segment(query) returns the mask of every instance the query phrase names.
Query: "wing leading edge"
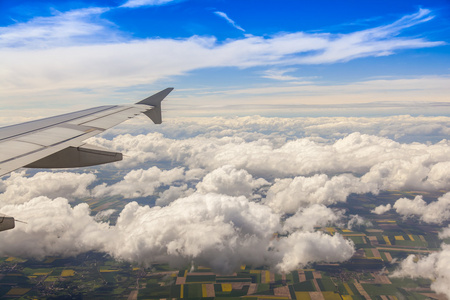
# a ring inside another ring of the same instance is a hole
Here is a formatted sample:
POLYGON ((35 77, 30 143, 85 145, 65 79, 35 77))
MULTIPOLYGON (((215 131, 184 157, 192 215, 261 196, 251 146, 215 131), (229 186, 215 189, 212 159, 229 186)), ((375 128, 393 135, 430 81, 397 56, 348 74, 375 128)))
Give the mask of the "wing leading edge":
MULTIPOLYGON (((118 161, 123 157, 121 153, 111 151, 84 143, 85 140, 142 113, 146 115, 156 124, 162 124, 161 103, 174 88, 168 88, 134 104, 127 105, 103 106, 38 120, 0 128, 0 177, 21 167, 36 168, 70 168, 90 166, 118 161)), ((14 228, 14 218, 0 215, 0 231, 14 228)))

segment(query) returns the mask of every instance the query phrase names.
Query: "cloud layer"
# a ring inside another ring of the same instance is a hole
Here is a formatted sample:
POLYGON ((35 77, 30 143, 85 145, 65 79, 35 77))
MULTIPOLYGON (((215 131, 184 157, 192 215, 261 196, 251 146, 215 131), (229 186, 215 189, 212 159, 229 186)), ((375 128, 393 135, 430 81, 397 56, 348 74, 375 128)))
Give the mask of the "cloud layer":
MULTIPOLYGON (((407 116, 384 118, 300 118, 292 119, 255 117, 240 118, 182 119, 164 124, 151 133, 137 131, 132 134, 119 134, 132 125, 124 125, 91 140, 94 144, 124 152, 126 156, 123 162, 99 167, 97 173, 39 172, 31 176, 23 172, 15 173, 1 181, 1 212, 28 222, 2 234, 8 242, 0 245, 0 254, 28 256, 41 258, 47 255, 73 255, 87 251, 97 251, 109 254, 115 258, 147 265, 157 262, 169 262, 175 266, 190 263, 212 266, 218 272, 229 273, 242 264, 257 266, 265 265, 282 273, 316 262, 346 261, 354 254, 354 245, 338 234, 331 236, 315 229, 324 226, 354 227, 371 225, 358 215, 348 215, 345 210, 333 208, 334 204, 347 201, 349 194, 377 193, 386 189, 416 189, 439 191, 448 185, 448 141, 442 138, 448 134, 447 118, 415 118, 407 116), (72 205, 69 200, 91 197, 98 199, 108 196, 123 197, 123 209, 91 212, 86 204, 72 205), (157 199, 154 206, 142 205, 127 199, 146 198, 157 199), (103 175, 117 172, 124 177, 105 183, 103 175), (429 142, 430 133, 439 141, 429 142), (109 220, 113 213, 117 220, 110 224, 109 220), (401 125, 416 124, 407 129, 401 125)), ((378 206, 375 213, 383 213, 391 208, 404 217, 418 217, 424 222, 439 223, 447 220, 448 193, 435 201, 425 203, 422 198, 400 199, 392 206, 378 206)), ((448 235, 447 230, 441 233, 442 238, 448 235)))

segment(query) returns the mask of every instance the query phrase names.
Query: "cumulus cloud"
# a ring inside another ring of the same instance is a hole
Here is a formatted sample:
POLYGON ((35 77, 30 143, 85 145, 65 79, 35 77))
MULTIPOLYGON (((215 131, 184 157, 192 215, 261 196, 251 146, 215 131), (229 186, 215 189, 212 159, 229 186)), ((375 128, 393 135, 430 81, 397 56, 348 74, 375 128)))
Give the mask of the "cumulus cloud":
POLYGON ((150 263, 156 259, 172 262, 188 262, 193 261, 198 264, 208 265, 222 272, 231 272, 244 263, 250 265, 261 265, 265 264, 284 272, 295 269, 296 267, 317 261, 340 261, 348 259, 353 253, 353 245, 339 236, 332 237, 321 233, 312 233, 306 234, 293 232, 287 237, 273 240, 273 234, 281 229, 280 216, 276 214, 267 206, 250 201, 244 197, 234 197, 216 194, 200 194, 196 193, 188 197, 174 201, 168 206, 161 208, 157 207, 139 206, 135 203, 128 204, 118 218, 116 227, 118 236, 122 243, 115 243, 108 251, 118 258, 145 263, 150 263), (287 260, 296 260, 290 265, 287 260), (314 250, 321 247, 320 253, 314 250), (122 247, 125 243, 129 247, 122 247))
POLYGON ((439 233, 439 236, 441 239, 448 238, 450 237, 450 226, 445 228, 439 233))
POLYGON ((165 171, 156 167, 152 167, 146 170, 140 169, 131 171, 125 175, 123 180, 114 184, 108 186, 106 183, 96 186, 92 191, 92 195, 95 197, 101 197, 115 195, 120 195, 126 198, 133 198, 149 196, 154 194, 156 189, 162 185, 168 185, 174 182, 184 179, 184 169, 180 168, 177 168, 165 171))
MULTIPOLYGON (((359 131, 361 134, 384 137, 400 143, 410 143, 414 142, 423 143, 432 142, 436 143, 447 138, 450 133, 450 118, 444 116, 430 117, 405 115, 380 117, 301 117, 284 118, 276 117, 264 117, 256 115, 241 117, 191 117, 187 118, 183 117, 171 118, 158 126, 150 128, 152 132, 157 132, 170 139, 187 139, 195 137, 212 138, 219 138, 232 136, 241 138, 248 142, 260 139, 270 140, 277 148, 289 140, 307 137, 314 138, 318 141, 326 141, 331 142, 359 131)), ((130 134, 134 136, 148 133, 147 118, 135 118, 127 122, 108 130, 104 136, 112 137, 116 135, 130 134)))
POLYGON ((390 204, 386 204, 388 205, 380 205, 376 207, 371 211, 372 213, 380 215, 383 214, 392 209, 392 205, 390 204))
POLYGON ((450 193, 446 193, 446 194, 439 198, 435 201, 428 204, 423 200, 423 196, 416 196, 413 200, 406 198, 402 198, 397 200, 393 206, 397 213, 407 218, 410 217, 419 217, 421 221, 428 223, 432 223, 439 224, 450 219, 450 193))
POLYGON ((67 172, 39 172, 32 176, 27 176, 23 170, 22 172, 14 172, 6 179, 0 181, 0 200, 1 206, 9 204, 19 204, 24 203, 38 196, 46 196, 51 198, 62 197, 70 199, 88 197, 90 193, 87 187, 96 181, 96 176, 91 173, 80 173, 82 174, 67 172))
POLYGON ((250 264, 260 264, 265 262, 269 243, 272 236, 279 228, 279 217, 267 207, 250 201, 243 197, 233 197, 215 194, 194 194, 188 197, 173 202, 168 206, 161 208, 157 207, 139 206, 135 203, 128 204, 117 219, 118 240, 125 242, 129 246, 123 247, 123 243, 115 243, 110 251, 116 257, 123 259, 145 263, 150 263, 157 259, 172 262, 182 261, 184 263, 192 261, 202 264, 206 264, 222 271, 231 272, 245 260, 250 264))
POLYGON ((356 228, 358 229, 362 227, 370 227, 374 225, 369 221, 358 215, 350 215, 350 218, 347 223, 347 228, 351 229, 351 230, 356 228))
POLYGON ((314 227, 322 227, 326 226, 340 222, 343 217, 345 212, 342 210, 334 210, 323 205, 319 204, 311 204, 313 205, 304 208, 300 208, 294 215, 286 219, 284 225, 284 229, 289 232, 291 232, 295 229, 300 229, 304 231, 314 231, 314 227))
POLYGON ((354 253, 354 248, 352 242, 343 238, 339 233, 332 236, 327 235, 320 232, 295 232, 286 239, 281 239, 277 248, 283 255, 281 262, 276 265, 276 269, 280 272, 286 272, 295 269, 304 267, 309 263, 320 261, 331 261, 340 262, 348 260, 354 253))
POLYGON ((192 188, 188 188, 187 184, 183 184, 185 185, 177 186, 171 186, 166 190, 160 193, 155 203, 156 205, 161 206, 165 206, 177 199, 182 198, 183 198, 190 195, 196 191, 192 188))
POLYGON ((319 232, 302 232, 291 229, 287 237, 273 238, 273 234, 282 229, 280 216, 263 204, 253 202, 242 196, 238 197, 215 194, 203 194, 195 193, 187 197, 175 200, 165 207, 153 206, 141 206, 134 202, 127 204, 120 214, 114 227, 102 222, 114 212, 110 210, 91 216, 88 204, 80 204, 72 208, 67 200, 62 198, 50 199, 46 197, 37 197, 24 204, 3 206, 2 212, 28 222, 28 224, 18 224, 14 230, 3 232, 4 239, 10 242, 0 244, 0 254, 41 258, 50 255, 69 256, 88 251, 99 251, 107 253, 117 259, 148 265, 155 263, 168 263, 178 266, 193 262, 211 267, 218 272, 227 273, 233 272, 242 264, 258 266, 266 265, 283 273, 317 261, 342 261, 348 259, 353 253, 353 245, 338 235, 332 237, 319 232))
POLYGON ((371 191, 367 186, 361 183, 358 178, 348 174, 341 175, 330 178, 324 174, 317 174, 311 177, 297 177, 278 180, 270 188, 267 193, 264 203, 278 212, 289 213, 294 213, 301 208, 314 204, 330 205, 339 202, 345 202, 350 193, 366 193, 371 191))
POLYGON ((107 222, 113 213, 117 212, 116 211, 115 209, 108 209, 99 212, 95 215, 94 220, 98 222, 107 222))
POLYGON ((14 230, 2 232, 2 238, 7 242, 1 243, 0 248, 1 255, 12 255, 22 257, 33 257, 41 259, 47 256, 72 256, 87 251, 100 249, 105 238, 114 238, 111 236, 106 236, 108 225, 105 223, 97 223, 90 215, 90 211, 88 205, 83 203, 72 208, 67 199, 61 198, 51 199, 41 196, 19 205, 7 205, 2 207, 2 212, 9 214, 20 220, 26 221, 27 224, 18 223, 14 230))
MULTIPOLYGON (((96 137, 92 142, 129 155, 118 165, 122 170, 138 164, 140 169, 131 171, 115 184, 99 184, 90 191, 97 197, 120 195, 129 198, 153 195, 156 199, 156 206, 152 207, 129 202, 121 212, 109 210, 93 215, 86 205, 71 206, 67 199, 55 198, 63 196, 81 197, 89 196, 89 186, 101 179, 102 167, 109 171, 112 166, 100 167, 98 175, 56 173, 53 179, 46 173, 27 178, 24 174, 16 173, 0 182, 2 194, 18 195, 19 202, 5 203, 0 212, 28 222, 3 235, 11 242, 0 246, 0 255, 17 255, 39 257, 47 255, 73 255, 87 251, 98 251, 109 254, 115 258, 147 265, 157 262, 170 262, 176 265, 192 263, 211 266, 216 270, 226 273, 243 264, 258 266, 265 265, 283 273, 319 261, 344 261, 353 255, 353 245, 338 235, 332 236, 314 231, 314 227, 332 224, 357 225, 366 223, 360 216, 346 216, 342 210, 336 210, 326 206, 345 201, 349 194, 375 192, 387 188, 408 188, 412 186, 432 190, 441 189, 448 181, 447 171, 449 142, 445 140, 433 143, 396 141, 395 137, 415 136, 427 128, 441 136, 447 130, 445 118, 404 117, 370 119, 364 118, 300 118, 292 119, 253 117, 225 119, 220 118, 174 121, 157 128, 160 132, 138 135, 121 135, 111 139, 96 137), (424 126, 408 133, 398 124, 413 124, 415 119, 424 126), (119 215, 116 225, 110 226, 108 221, 112 214, 119 215), (148 166, 156 163, 173 168, 166 170, 148 166), (358 127, 365 133, 350 133, 358 127), (274 233, 283 233, 275 239, 274 233)), ((447 194, 428 205, 420 198, 400 201, 394 208, 406 216, 419 216, 423 221, 437 223, 447 219, 447 194)), ((441 237, 449 236, 448 230, 443 230, 441 237)))
POLYGON ((245 170, 237 170, 233 165, 226 165, 217 169, 206 175, 200 183, 198 183, 196 187, 198 192, 203 193, 215 193, 236 196, 243 195, 249 197, 252 195, 253 190, 269 183, 262 178, 256 179, 245 170))
MULTIPOLYGON (((347 177, 346 181, 359 182, 368 190, 373 190, 373 185, 378 189, 396 189, 417 188, 433 190, 444 188, 448 181, 445 169, 450 153, 449 141, 443 140, 435 144, 401 143, 387 138, 358 133, 352 133, 335 141, 323 140, 312 137, 287 140, 266 138, 262 137, 246 140, 246 138, 233 136, 221 137, 206 137, 198 136, 181 140, 169 139, 158 133, 150 133, 146 135, 120 135, 111 140, 96 138, 90 141, 101 146, 125 152, 127 158, 118 166, 132 166, 148 161, 174 161, 182 164, 189 168, 199 168, 213 170, 227 164, 233 165, 238 169, 245 169, 253 176, 279 178, 294 176, 304 176, 317 173, 336 174, 342 173, 365 174, 360 178, 347 177)), ((337 177, 332 180, 343 180, 345 177, 337 177)))
POLYGON ((401 262, 399 268, 390 276, 396 277, 427 278, 432 280, 431 289, 438 293, 444 294, 450 298, 450 287, 448 283, 450 280, 450 245, 444 244, 443 243, 441 251, 433 253, 424 257, 418 257, 414 255, 409 255, 406 259, 401 262))
POLYGON ((439 147, 439 145, 433 146, 418 145, 419 149, 413 146, 409 148, 412 152, 411 156, 398 157, 397 159, 391 159, 377 164, 372 167, 369 172, 362 177, 362 181, 376 183, 380 189, 386 190, 405 189, 438 190, 446 187, 450 177, 443 167, 448 164, 445 158, 439 157, 444 153, 436 150, 440 148, 446 152, 444 148, 439 147), (413 151, 417 151, 414 155, 413 151), (421 151, 421 148, 426 151, 421 151))

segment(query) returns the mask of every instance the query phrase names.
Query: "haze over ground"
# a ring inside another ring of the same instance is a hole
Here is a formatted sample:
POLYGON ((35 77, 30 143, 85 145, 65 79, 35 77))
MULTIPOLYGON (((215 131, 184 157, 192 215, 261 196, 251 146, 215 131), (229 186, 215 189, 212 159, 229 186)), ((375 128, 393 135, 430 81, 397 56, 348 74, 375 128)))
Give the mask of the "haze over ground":
MULTIPOLYGON (((412 1, 355 3, 278 1, 213 2, 209 1, 160 1, 34 2, 1 3, 0 25, 1 85, 1 123, 7 124, 99 105, 133 102, 168 86, 177 87, 165 102, 165 123, 158 127, 137 118, 89 142, 126 153, 124 162, 92 169, 34 173, 16 172, 1 181, 0 212, 28 221, 28 225, 19 224, 15 230, 3 233, 0 254, 33 257, 73 255, 87 251, 101 251, 119 259, 146 264, 160 262, 205 264, 220 272, 231 272, 242 264, 263 265, 284 272, 318 261, 344 261, 353 255, 353 244, 339 235, 331 236, 313 230, 315 225, 337 224, 347 228, 365 222, 362 218, 331 208, 333 204, 345 201, 351 193, 377 193, 383 190, 447 191, 450 183, 449 160, 449 7, 447 1, 412 1), (100 198, 120 195, 128 203, 121 212, 107 210, 92 217, 87 204, 70 205, 72 201, 89 197, 100 198), (132 199, 156 196, 156 206, 142 205, 132 199), (112 170, 118 174, 114 181, 105 180, 104 174, 112 170), (114 214, 120 214, 115 225, 111 226, 106 222, 114 214), (273 240, 273 232, 285 234, 283 238, 273 240)), ((397 276, 429 276, 434 279, 433 288, 449 295, 448 245, 443 245, 442 250, 415 262, 412 257, 401 262, 397 276)), ((391 207, 379 206, 373 212, 381 214, 392 208, 402 217, 417 218, 418 222, 442 224, 450 219, 449 195, 445 195, 428 204, 420 199, 399 199, 391 207)), ((443 228, 441 237, 449 236, 450 228, 443 228)))

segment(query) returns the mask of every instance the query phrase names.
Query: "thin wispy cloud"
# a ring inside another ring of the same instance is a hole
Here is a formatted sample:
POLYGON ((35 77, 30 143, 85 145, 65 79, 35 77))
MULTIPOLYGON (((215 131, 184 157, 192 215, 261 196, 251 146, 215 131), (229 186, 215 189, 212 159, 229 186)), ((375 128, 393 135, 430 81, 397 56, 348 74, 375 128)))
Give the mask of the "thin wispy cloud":
POLYGON ((7 27, 0 27, 0 48, 48 48, 87 45, 95 43, 99 41, 106 42, 117 42, 118 38, 119 32, 113 30, 114 25, 108 21, 100 18, 101 14, 110 9, 97 7, 95 8, 77 9, 64 12, 55 12, 53 16, 47 17, 36 17, 25 23, 16 23, 7 27))
MULTIPOLYGON (((159 80, 186 74, 195 70, 211 68, 232 67, 243 69, 257 67, 268 67, 273 70, 294 68, 300 65, 312 65, 341 63, 359 58, 392 55, 403 49, 417 49, 445 45, 440 41, 432 41, 422 38, 404 36, 398 37, 403 29, 428 21, 432 18, 430 11, 422 9, 391 24, 345 34, 295 32, 291 33, 282 33, 271 36, 247 36, 237 39, 218 42, 216 38, 209 36, 194 36, 187 38, 156 38, 142 39, 129 37, 103 17, 104 7, 71 11, 44 18, 39 16, 27 22, 0 28, 0 54, 3 59, 0 81, 5 99, 24 98, 23 95, 31 93, 45 96, 47 102, 50 95, 41 93, 57 90, 89 89, 89 97, 112 86, 119 88, 126 88, 140 84, 151 84, 159 80)), ((269 71, 264 76, 281 81, 287 81, 296 79, 283 72, 269 71)), ((361 95, 349 94, 344 96, 349 102, 361 101, 361 95)), ((318 90, 313 86, 306 86, 300 90, 318 90)), ((290 90, 282 88, 282 94, 290 90)))
POLYGON ((228 16, 226 13, 218 11, 217 11, 213 13, 223 18, 230 24, 235 28, 243 32, 245 32, 245 30, 243 28, 236 24, 236 22, 230 18, 228 16))
POLYGON ((135 8, 143 6, 156 6, 163 5, 167 4, 171 2, 175 2, 177 0, 130 0, 126 2, 120 7, 124 7, 135 8))
POLYGON ((302 81, 305 79, 303 78, 298 77, 294 76, 288 75, 286 74, 296 71, 296 69, 294 68, 289 68, 287 69, 270 69, 265 71, 262 77, 264 78, 276 80, 281 81, 302 81))

